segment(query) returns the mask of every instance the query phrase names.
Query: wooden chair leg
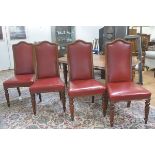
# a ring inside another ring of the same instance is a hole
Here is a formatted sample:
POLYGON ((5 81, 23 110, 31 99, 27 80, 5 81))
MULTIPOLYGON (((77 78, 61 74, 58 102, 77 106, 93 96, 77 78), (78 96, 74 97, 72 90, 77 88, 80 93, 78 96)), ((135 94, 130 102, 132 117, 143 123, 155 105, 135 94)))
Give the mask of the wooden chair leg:
POLYGON ((59 92, 59 95, 61 101, 62 99, 62 92, 59 92))
POLYGON ((62 104, 63 102, 63 109, 65 113, 66 110, 66 102, 65 91, 63 91, 59 94, 61 94, 62 104))
POLYGON ((31 99, 33 111, 34 115, 36 115, 36 105, 35 94, 31 94, 31 99))
POLYGON ((107 109, 108 103, 108 98, 107 93, 104 93, 102 96, 102 103, 103 115, 105 118, 107 109))
POLYGON ((94 101, 95 97, 93 95, 92 97, 92 103, 94 103, 94 101))
POLYGON ((145 102, 145 116, 144 121, 145 119, 145 124, 147 124, 149 112, 150 106, 150 99, 147 99, 145 102))
POLYGON ((21 92, 19 87, 17 87, 17 90, 20 98, 21 95, 21 92))
POLYGON ((110 102, 110 123, 111 127, 113 127, 114 121, 114 111, 115 105, 114 107, 114 102, 110 102))
POLYGON ((70 110, 71 116, 71 120, 74 121, 74 98, 73 97, 69 97, 70 110))
POLYGON ((39 99, 41 103, 42 101, 41 93, 37 94, 39 95, 39 99))
POLYGON ((8 88, 4 88, 5 94, 5 95, 7 102, 8 107, 10 107, 10 103, 9 96, 8 88))
POLYGON ((128 101, 127 104, 128 109, 129 108, 131 103, 131 101, 128 101))

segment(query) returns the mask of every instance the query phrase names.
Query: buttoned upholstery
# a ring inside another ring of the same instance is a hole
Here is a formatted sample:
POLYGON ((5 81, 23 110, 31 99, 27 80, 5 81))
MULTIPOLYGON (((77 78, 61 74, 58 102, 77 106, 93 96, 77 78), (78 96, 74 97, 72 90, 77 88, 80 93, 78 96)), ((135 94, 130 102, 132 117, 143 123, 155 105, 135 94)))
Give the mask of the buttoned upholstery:
POLYGON ((12 46, 14 59, 14 77, 12 77, 9 79, 3 82, 4 90, 5 90, 5 94, 8 106, 10 106, 9 96, 8 89, 9 88, 17 88, 20 97, 21 93, 19 87, 28 87, 33 84, 34 80, 34 72, 33 55, 33 44, 31 44, 23 41, 18 43, 12 46))
POLYGON ((114 118, 114 106, 116 102, 121 101, 128 101, 128 107, 130 104, 131 100, 137 100, 146 99, 145 106, 145 123, 147 123, 149 108, 151 93, 140 85, 136 84, 132 81, 132 75, 131 71, 132 64, 131 49, 131 45, 130 43, 123 40, 118 39, 106 45, 106 82, 108 94, 110 101, 110 122, 111 126, 113 126, 114 118))
POLYGON ((35 45, 35 51, 36 69, 36 78, 34 83, 30 88, 31 97, 33 110, 33 112, 36 116, 36 107, 35 94, 38 93, 57 92, 58 92, 62 95, 59 96, 62 96, 63 107, 64 111, 66 110, 65 103, 65 86, 63 82, 60 78, 59 74, 58 57, 58 45, 54 43, 51 43, 47 41, 43 41, 38 44, 35 45))
MULTIPOLYGON (((73 43, 68 45, 68 51, 67 55, 68 59, 69 75, 69 79, 70 79, 68 91, 70 107, 71 117, 72 120, 74 120, 74 106, 73 101, 74 97, 80 96, 93 95, 100 94, 104 96, 105 94, 106 89, 104 85, 94 79, 93 74, 93 67, 92 48, 92 44, 90 43, 85 42, 81 40, 78 40, 73 43)), ((103 107, 105 107, 105 102, 103 102, 103 107)), ((106 110, 105 108, 104 108, 103 109, 104 114, 106 110)))

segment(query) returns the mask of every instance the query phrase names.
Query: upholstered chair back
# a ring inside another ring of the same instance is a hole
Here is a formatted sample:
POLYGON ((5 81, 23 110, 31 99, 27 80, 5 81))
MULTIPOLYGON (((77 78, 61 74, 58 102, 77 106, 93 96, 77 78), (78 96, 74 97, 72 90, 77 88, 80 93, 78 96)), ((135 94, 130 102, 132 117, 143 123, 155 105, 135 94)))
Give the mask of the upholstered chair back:
POLYGON ((90 43, 85 42, 81 40, 78 40, 73 43, 68 45, 68 56, 69 72, 70 80, 84 80, 93 78, 93 66, 92 49, 92 44, 90 43))
POLYGON ((132 64, 131 49, 131 45, 130 43, 120 39, 119 39, 107 44, 106 47, 106 81, 109 82, 127 82, 131 81, 132 77, 132 64))
POLYGON ((16 75, 23 74, 33 74, 34 72, 33 57, 33 44, 27 43, 22 41, 22 42, 17 43, 12 46, 14 59, 14 67, 15 73, 16 75))
POLYGON ((47 41, 44 41, 36 45, 35 46, 35 51, 36 67, 36 72, 37 78, 46 78, 55 77, 59 75, 58 66, 58 45, 54 43, 51 43, 47 41))

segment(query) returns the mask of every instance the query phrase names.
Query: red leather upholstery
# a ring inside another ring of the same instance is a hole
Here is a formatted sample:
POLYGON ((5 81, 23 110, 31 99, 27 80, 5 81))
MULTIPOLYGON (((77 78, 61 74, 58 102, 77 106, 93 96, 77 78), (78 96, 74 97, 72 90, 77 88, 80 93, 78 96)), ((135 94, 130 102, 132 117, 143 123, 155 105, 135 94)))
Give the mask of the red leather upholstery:
POLYGON ((116 82, 114 83, 109 83, 108 82, 107 87, 109 94, 110 100, 113 101, 119 101, 124 100, 122 101, 127 100, 125 101, 132 100, 136 100, 149 98, 151 97, 151 93, 147 90, 139 85, 135 84, 132 82, 116 82))
POLYGON ((73 43, 68 46, 68 61, 70 68, 70 76, 71 80, 78 80, 91 79, 93 77, 92 70, 93 65, 92 52, 92 45, 91 43, 87 43, 83 41, 79 40, 73 43))
POLYGON ((125 43, 119 40, 118 41, 111 43, 113 44, 108 44, 107 48, 106 59, 107 74, 106 74, 108 82, 120 82, 131 81, 131 70, 132 72, 131 63, 131 47, 129 43, 125 43))
POLYGON ((38 78, 46 78, 58 76, 58 60, 57 62, 58 54, 58 48, 57 44, 53 44, 49 42, 45 41, 35 46, 36 59, 37 63, 37 74, 38 78))
POLYGON ((61 99, 63 104, 63 109, 65 113, 66 107, 65 90, 65 86, 63 82, 61 80, 59 76, 58 59, 58 45, 47 41, 44 41, 40 43, 36 45, 35 44, 35 48, 36 64, 37 64, 36 71, 36 80, 33 85, 32 84, 29 90, 30 90, 32 104, 33 110, 34 115, 36 115, 36 105, 35 94, 38 93, 40 94, 40 102, 41 100, 41 93, 54 92, 56 91, 59 92, 60 98, 61 99))
POLYGON ((33 45, 25 42, 20 42, 17 44, 15 44, 11 47, 13 48, 14 62, 15 73, 16 75, 19 74, 32 74, 34 73, 33 60, 33 45))
POLYGON ((123 40, 118 39, 118 40, 113 41, 112 43, 108 43, 106 47, 106 79, 108 94, 110 101, 110 122, 111 126, 113 126, 114 120, 114 104, 118 101, 126 101, 128 102, 127 107, 129 107, 132 99, 133 100, 145 99, 145 123, 147 123, 149 111, 149 107, 151 94, 150 92, 139 85, 135 84, 132 80, 132 76, 131 51, 131 44, 123 40))
POLYGON ((33 74, 27 74, 25 75, 16 75, 13 77, 3 82, 3 86, 6 88, 22 87, 28 87, 33 84, 34 81, 33 74))
POLYGON ((106 88, 105 87, 104 85, 99 82, 93 79, 88 79, 90 80, 75 80, 70 82, 69 90, 68 92, 69 96, 80 96, 91 95, 98 94, 102 94, 104 93, 106 88))
POLYGON ((43 93, 47 92, 60 91, 65 89, 65 86, 61 79, 58 77, 51 77, 53 78, 38 79, 30 88, 30 92, 33 93, 41 93, 39 92, 43 93))
MULTIPOLYGON (((106 89, 101 83, 96 81, 93 76, 93 68, 92 49, 92 44, 79 40, 78 40, 73 43, 68 45, 68 60, 69 72, 70 82, 68 91, 70 108, 71 115, 71 119, 74 120, 74 97, 79 96, 93 95, 100 94, 105 97, 105 95, 104 93, 106 89)), ((104 115, 105 115, 106 111, 106 103, 105 105, 106 99, 102 106, 104 115)), ((94 96, 92 99, 93 103, 94 101, 94 96)))

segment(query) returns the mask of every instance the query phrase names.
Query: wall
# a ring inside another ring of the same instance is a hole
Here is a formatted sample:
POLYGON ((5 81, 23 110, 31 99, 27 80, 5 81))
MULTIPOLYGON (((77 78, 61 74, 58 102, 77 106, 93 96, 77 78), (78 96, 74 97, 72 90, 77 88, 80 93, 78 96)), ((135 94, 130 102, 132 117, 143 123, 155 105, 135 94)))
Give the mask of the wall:
POLYGON ((103 27, 104 26, 76 26, 76 39, 81 39, 85 41, 92 42, 95 38, 99 38, 99 29, 103 27))
MULTIPOLYGON (((0 70, 12 69, 14 68, 13 55, 12 49, 12 45, 17 43, 23 40, 10 40, 8 25, 3 27, 3 32, 5 37, 4 39, 0 41, 0 70)), ((26 31, 26 34, 27 38, 22 41, 25 41, 33 43, 35 42, 47 40, 48 41, 52 41, 51 34, 51 26, 27 26, 25 27, 26 31)), ((76 26, 76 39, 81 39, 86 41, 91 42, 96 38, 99 38, 99 29, 104 26, 76 26)))

